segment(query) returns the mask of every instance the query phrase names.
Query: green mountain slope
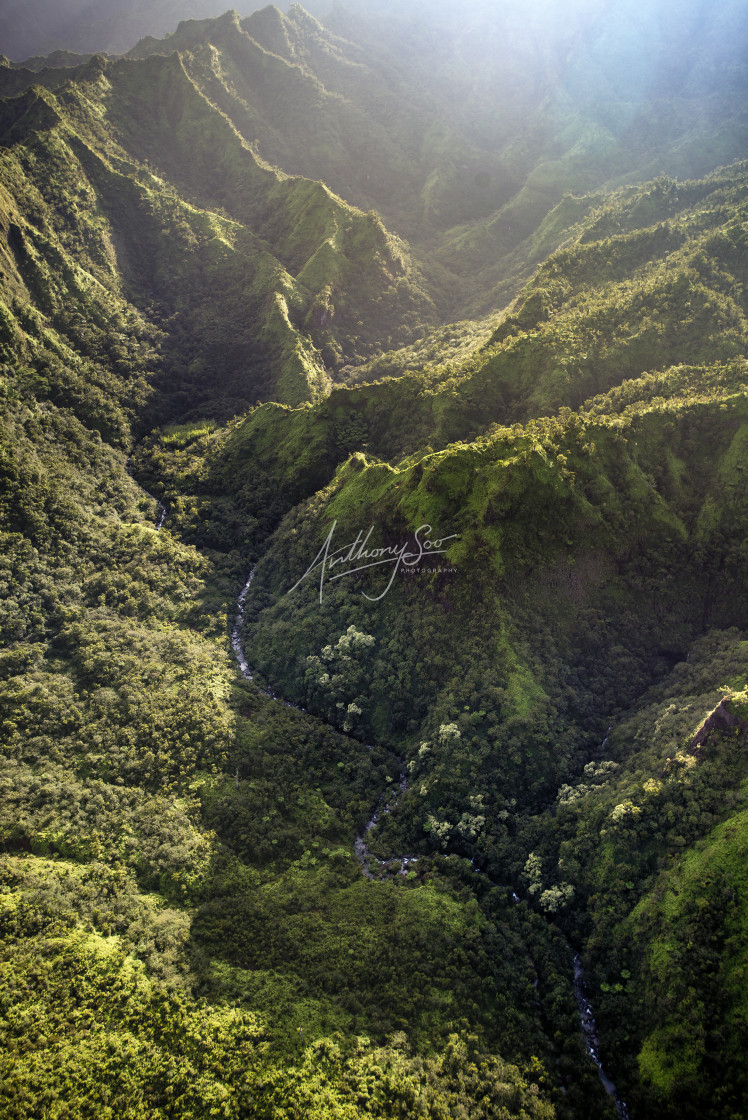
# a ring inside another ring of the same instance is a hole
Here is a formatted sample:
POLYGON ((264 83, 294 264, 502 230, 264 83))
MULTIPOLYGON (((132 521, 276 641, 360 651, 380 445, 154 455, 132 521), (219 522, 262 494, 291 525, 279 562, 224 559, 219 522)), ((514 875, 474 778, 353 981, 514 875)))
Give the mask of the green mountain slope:
MULTIPOLYGON (((320 23, 295 4, 286 15, 270 6, 242 21, 230 14, 215 21, 187 21, 164 41, 145 40, 132 52, 134 56, 179 50, 192 79, 264 159, 286 171, 323 180, 349 202, 364 209, 377 208, 388 224, 415 245, 445 318, 484 312, 513 296, 537 245, 537 228, 564 196, 668 174, 684 177, 703 174, 744 154, 748 127, 745 117, 745 14, 728 2, 711 12, 705 36, 703 4, 693 2, 675 17, 665 3, 647 12, 601 11, 596 4, 580 5, 570 13, 509 4, 488 18, 477 4, 459 22, 450 9, 354 13, 337 8, 320 23)), ((573 203, 557 211, 545 234, 555 249, 577 217, 573 203)))
MULTIPOLYGON (((615 193, 603 203, 592 195, 590 216, 578 224, 573 241, 548 259, 489 337, 477 335, 473 357, 416 369, 412 350, 383 356, 370 367, 370 375, 382 369, 398 374, 375 383, 337 389, 313 407, 290 410, 269 404, 208 437, 170 436, 164 446, 151 450, 159 465, 149 477, 175 507, 184 486, 190 487, 193 512, 183 525, 184 531, 220 534, 218 508, 229 488, 234 496, 232 517, 254 551, 287 509, 325 486, 352 451, 405 468, 454 441, 490 435, 494 425, 511 425, 574 406, 602 416, 659 396, 683 403, 723 395, 742 384, 746 345, 745 164, 705 179, 681 183, 665 180, 615 193), (174 469, 187 472, 188 482, 172 477, 174 469)), ((430 347, 436 356, 452 336, 447 330, 430 347)))
POLYGON ((223 400, 216 407, 230 414, 260 396, 296 403, 326 393, 335 370, 379 343, 381 330, 403 338, 416 332, 434 311, 403 246, 385 232, 377 217, 360 213, 338 200, 321 184, 279 175, 258 163, 227 121, 197 92, 176 56, 108 65, 97 60, 68 78, 58 71, 56 92, 36 87, 4 102, 5 184, 9 197, 6 222, 16 231, 9 240, 13 258, 7 304, 11 315, 17 301, 44 316, 44 324, 71 346, 60 317, 68 277, 83 269, 96 302, 126 302, 132 315, 144 316, 162 335, 163 386, 178 411, 182 399, 223 400), (162 105, 161 115, 150 118, 150 99, 162 105), (204 152, 201 162, 187 158, 195 147, 204 152))
MULTIPOLYGON (((743 28, 740 13, 726 3, 710 18, 710 35, 703 36, 701 7, 693 2, 674 29, 664 9, 622 35, 621 14, 602 15, 592 4, 560 22, 558 14, 530 11, 525 20, 510 6, 491 22, 489 38, 479 42, 480 13, 459 32, 448 13, 432 13, 442 33, 429 32, 422 20, 389 14, 385 20, 333 13, 324 25, 296 5, 285 15, 271 6, 242 20, 233 12, 216 19, 186 20, 166 40, 144 39, 130 54, 141 61, 180 52, 181 68, 117 69, 115 84, 126 102, 120 124, 130 121, 129 150, 167 169, 179 190, 207 206, 237 204, 237 185, 223 182, 228 169, 204 141, 211 124, 184 121, 185 129, 210 161, 210 176, 191 167, 191 183, 183 181, 188 162, 178 135, 165 137, 136 100, 188 103, 203 117, 182 83, 181 69, 212 107, 227 118, 263 164, 325 183, 352 206, 381 213, 387 225, 413 244, 443 318, 481 314, 511 298, 528 274, 528 264, 562 242, 581 213, 570 194, 652 177, 655 172, 699 176, 745 151, 743 28), (600 64, 615 42, 617 53, 613 70, 600 64), (544 80, 531 79, 541 59, 544 80)), ((32 71, 6 67, 0 74, 0 87, 13 94, 33 80, 56 84, 65 72, 45 70, 32 71)), ((403 338, 376 314, 376 338, 381 346, 403 338)), ((344 330, 365 337, 371 316, 358 310, 344 330)), ((408 326, 433 324, 433 317, 416 298, 408 326)), ((171 131, 174 121, 162 113, 161 127, 171 131)), ((389 249, 388 265, 403 254, 389 249)))
MULTIPOLYGON (((689 935, 692 910, 661 912, 670 881, 687 874, 696 899, 712 890, 710 872, 686 871, 714 858, 724 865, 723 836, 740 837, 745 738, 739 724, 719 748, 719 726, 707 741, 716 758, 701 770, 699 752, 671 765, 679 747, 661 714, 666 708, 691 738, 727 688, 745 688, 741 629, 747 625, 743 561, 746 519, 742 480, 746 426, 742 222, 744 170, 737 168, 699 183, 661 183, 614 196, 579 228, 576 244, 558 252, 542 268, 476 360, 452 375, 437 371, 334 392, 325 402, 296 411, 266 405, 222 431, 177 428, 144 449, 143 464, 161 484, 187 537, 222 549, 237 534, 254 550, 291 505, 258 566, 247 616, 246 642, 256 665, 276 689, 366 740, 390 743, 408 762, 409 790, 372 834, 372 850, 382 858, 406 850, 426 859, 452 852, 479 862, 496 882, 511 882, 585 947, 607 1056, 635 1116, 714 1115, 741 1107, 743 1028, 734 973, 742 935, 738 916, 714 928, 711 963, 686 972, 694 991, 683 988, 681 956, 662 966, 689 935), (362 540, 371 526, 367 548, 409 549, 388 591, 393 565, 321 584, 319 565, 294 589, 329 538, 333 550, 362 540), (707 999, 713 1011, 701 1050, 686 1042, 684 1016, 707 999), (420 538, 450 537, 445 556, 414 558, 418 525, 433 527, 420 538), (544 419, 526 417, 558 407, 559 385, 572 405, 592 393, 580 409, 544 419), (610 815, 621 838, 601 846, 600 830, 610 815), (444 443, 444 431, 474 435, 472 442, 444 443), (654 712, 647 687, 666 697, 654 712), (565 377, 547 375, 565 357, 565 377), (722 1085, 719 1106, 710 1102, 713 1085, 722 1085), (515 423, 486 425, 492 414, 515 423)), ((733 871, 725 889, 739 900, 739 881, 733 871)))
POLYGON ((410 789, 371 841, 376 854, 454 852, 479 861, 493 880, 521 882, 532 901, 586 941, 608 1056, 630 1103, 643 1116, 739 1114, 744 1095, 742 1056, 745 1038, 738 968, 743 937, 739 865, 744 808, 745 732, 737 721, 719 747, 720 724, 701 752, 688 743, 728 687, 740 693, 746 686, 742 633, 726 634, 728 658, 703 667, 695 690, 683 665, 730 627, 747 627, 743 561, 746 519, 742 480, 746 426, 744 362, 715 375, 706 393, 701 370, 645 380, 641 399, 610 415, 600 401, 593 412, 501 432, 479 444, 454 446, 397 469, 353 458, 328 488, 286 518, 259 567, 247 640, 258 666, 276 688, 364 738, 390 742, 407 758, 410 789), (319 585, 319 571, 291 591, 313 562, 333 523, 333 547, 348 546, 373 525, 372 547, 409 545, 409 556, 382 601, 392 566, 319 585), (666 704, 627 723, 627 714, 650 681, 667 680, 666 704), (427 539, 455 534, 443 558, 415 557, 415 525, 434 526, 427 539), (592 795, 610 760, 620 768, 599 798, 592 795), (732 903, 723 916, 701 917, 723 897, 732 903), (687 1026, 697 1015, 703 1034, 694 1042, 687 1026), (599 747, 609 723, 618 725, 602 754, 599 747), (682 882, 685 899, 662 910, 682 882), (556 829, 565 842, 548 844, 556 829))
POLYGON ((59 57, 0 69, 0 787, 0 1112, 7 1116, 256 1117, 611 1120, 625 1106, 633 1120, 736 1120, 745 1113, 745 760, 748 707, 745 468, 748 435, 747 164, 712 165, 744 154, 742 6, 686 4, 677 27, 659 5, 636 27, 591 0, 561 20, 550 1, 520 20, 514 4, 485 24, 476 5, 460 30, 448 4, 434 4, 430 35, 414 11, 383 2, 314 19, 300 8, 183 22, 167 40, 146 39, 124 59, 59 57), (447 314, 484 311, 487 318, 445 324, 447 314), (525 64, 534 50, 543 62, 533 82, 525 64))

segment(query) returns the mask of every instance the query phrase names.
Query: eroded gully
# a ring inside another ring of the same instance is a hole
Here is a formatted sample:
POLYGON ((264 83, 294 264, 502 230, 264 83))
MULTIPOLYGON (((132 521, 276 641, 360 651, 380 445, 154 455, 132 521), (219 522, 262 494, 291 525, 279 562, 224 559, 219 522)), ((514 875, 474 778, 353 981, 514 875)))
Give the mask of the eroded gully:
MULTIPOLYGON (((155 522, 155 527, 156 531, 160 531, 163 525, 167 515, 167 510, 165 506, 162 502, 149 492, 145 490, 141 483, 137 484, 146 496, 156 503, 158 510, 157 516, 155 522)), ((127 455, 125 465, 126 469, 131 478, 133 478, 131 470, 131 455, 127 455)))

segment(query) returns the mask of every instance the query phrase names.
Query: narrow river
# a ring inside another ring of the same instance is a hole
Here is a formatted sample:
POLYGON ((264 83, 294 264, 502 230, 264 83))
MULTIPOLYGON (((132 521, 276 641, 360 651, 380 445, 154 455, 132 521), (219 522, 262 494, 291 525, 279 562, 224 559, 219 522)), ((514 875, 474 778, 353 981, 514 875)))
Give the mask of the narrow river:
MULTIPOLYGON (((356 839, 354 846, 355 853, 365 876, 372 879, 377 877, 372 870, 373 865, 385 869, 396 863, 400 863, 399 874, 405 875, 410 865, 417 862, 418 857, 414 855, 395 857, 389 860, 380 860, 370 852, 366 838, 382 817, 391 812, 400 796, 407 788, 406 771, 402 762, 397 785, 387 789, 383 792, 372 816, 356 839)), ((249 681, 253 681, 254 673, 248 662, 241 638, 247 598, 255 573, 255 566, 250 572, 237 600, 237 610, 231 636, 232 649, 242 676, 249 681)), ((304 713, 305 709, 278 696, 270 690, 260 690, 263 694, 280 703, 304 713)))
POLYGON ((600 1079, 606 1091, 614 1100, 620 1120, 629 1120, 629 1113, 627 1105, 619 1096, 615 1084, 605 1071, 600 1056, 600 1048, 596 1022, 587 996, 584 975, 584 970, 579 955, 575 953, 573 957, 574 979, 574 992, 580 1012, 581 1025, 589 1053, 597 1068, 600 1079))
MULTIPOLYGON (((354 849, 364 875, 370 879, 380 878, 384 874, 393 874, 389 869, 394 865, 396 874, 405 875, 411 865, 419 858, 413 855, 393 857, 389 860, 380 860, 371 853, 367 843, 368 835, 384 816, 392 811, 407 787, 406 767, 401 763, 401 770, 397 786, 392 786, 383 792, 373 814, 355 841, 354 849), (379 874, 374 873, 374 867, 379 868, 379 874)), ((620 1120, 631 1120, 627 1106, 619 1096, 615 1084, 605 1071, 600 1058, 600 1048, 596 1022, 586 991, 583 967, 579 956, 568 946, 573 956, 573 988, 580 1015, 581 1027, 590 1057, 595 1064, 602 1084, 615 1103, 620 1120)), ((253 566, 237 600, 237 611, 231 635, 231 645, 241 674, 248 682, 253 680, 253 672, 248 662, 242 640, 242 634, 247 598, 256 571, 253 566)), ((266 690, 260 690, 277 702, 303 713, 304 709, 266 690)), ((511 900, 516 903, 521 900, 514 892, 511 900)), ((607 735, 602 745, 607 743, 607 735)), ((163 522, 163 515, 158 526, 163 522)))
POLYGON ((249 592, 255 571, 253 566, 237 600, 237 611, 231 637, 232 648, 242 676, 249 681, 253 681, 253 674, 247 662, 241 640, 241 634, 244 618, 246 598, 249 592))

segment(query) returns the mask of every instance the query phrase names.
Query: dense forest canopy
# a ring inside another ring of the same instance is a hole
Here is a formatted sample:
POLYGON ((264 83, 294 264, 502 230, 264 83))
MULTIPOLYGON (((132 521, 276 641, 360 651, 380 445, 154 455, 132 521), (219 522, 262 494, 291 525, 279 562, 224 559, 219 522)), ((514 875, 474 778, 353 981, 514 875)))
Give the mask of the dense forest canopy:
POLYGON ((748 16, 742 2, 467 4, 364 0, 223 12, 206 4, 79 3, 8 5, 0 27, 0 993, 0 1113, 9 1118, 249 1118, 495 1120, 739 1120, 747 1114, 748 752, 748 16))

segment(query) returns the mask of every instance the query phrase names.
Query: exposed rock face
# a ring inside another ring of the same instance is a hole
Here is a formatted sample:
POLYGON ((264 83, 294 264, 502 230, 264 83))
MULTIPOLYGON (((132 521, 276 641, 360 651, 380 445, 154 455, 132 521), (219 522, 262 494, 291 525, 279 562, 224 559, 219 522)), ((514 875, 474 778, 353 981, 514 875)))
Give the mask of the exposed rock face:
POLYGON ((746 728, 746 723, 733 714, 727 706, 730 700, 730 696, 724 696, 711 713, 707 716, 689 744, 689 749, 693 751, 704 743, 711 732, 716 731, 723 731, 735 727, 746 728))

